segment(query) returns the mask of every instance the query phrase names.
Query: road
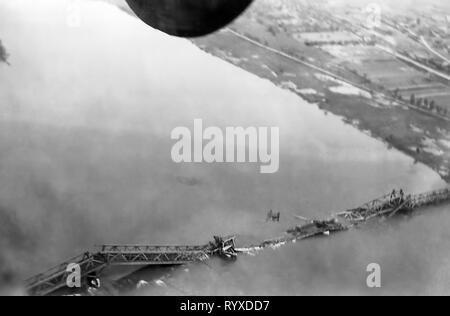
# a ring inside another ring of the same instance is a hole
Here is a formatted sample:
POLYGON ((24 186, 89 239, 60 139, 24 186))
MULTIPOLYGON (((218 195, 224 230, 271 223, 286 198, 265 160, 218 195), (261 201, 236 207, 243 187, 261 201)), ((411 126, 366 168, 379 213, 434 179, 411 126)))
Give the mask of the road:
MULTIPOLYGON (((263 44, 248 37, 233 30, 227 27, 225 30, 239 38, 259 47, 278 55, 315 70, 321 73, 329 76, 361 90, 368 93, 373 94, 374 91, 367 88, 357 83, 351 81, 330 71, 300 59, 294 56, 288 54, 284 52, 263 44)), ((410 108, 423 113, 427 115, 435 117, 450 122, 450 118, 443 116, 437 115, 433 113, 416 106, 410 104, 386 95, 378 91, 376 92, 381 95, 388 100, 399 103, 410 108)), ((389 53, 394 55, 399 54, 398 58, 403 57, 409 62, 409 59, 412 63, 416 63, 414 61, 387 48, 382 46, 377 45, 381 49, 385 50, 387 49, 389 53)), ((430 68, 426 67, 431 71, 435 72, 438 74, 445 76, 445 75, 439 73, 430 68)), ((418 67, 425 66, 418 64, 418 67)), ((450 77, 445 78, 450 81, 450 77)))
POLYGON ((432 53, 445 61, 445 62, 450 64, 450 59, 447 58, 441 54, 431 47, 431 46, 422 35, 420 38, 422 44, 432 53))
POLYGON ((437 76, 441 78, 450 82, 450 76, 437 71, 412 59, 389 48, 381 45, 376 45, 378 48, 396 57, 397 58, 406 62, 414 65, 429 73, 437 76))

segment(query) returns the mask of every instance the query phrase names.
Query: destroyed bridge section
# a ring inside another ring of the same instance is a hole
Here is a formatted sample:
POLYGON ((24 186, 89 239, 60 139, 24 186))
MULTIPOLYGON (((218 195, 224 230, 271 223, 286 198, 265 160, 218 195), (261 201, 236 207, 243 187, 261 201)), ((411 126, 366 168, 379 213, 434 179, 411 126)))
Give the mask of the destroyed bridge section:
POLYGON ((350 224, 355 225, 366 222, 374 218, 381 217, 392 217, 400 213, 411 212, 418 208, 435 205, 450 201, 450 189, 446 189, 415 195, 408 195, 408 196, 397 194, 391 194, 372 201, 358 208, 336 214, 336 218, 341 218, 349 222, 350 224))
POLYGON ((194 262, 207 260, 210 256, 224 256, 233 254, 235 246, 234 237, 226 239, 215 237, 216 241, 204 246, 150 246, 128 245, 123 246, 115 245, 106 245, 99 247, 98 252, 87 252, 77 257, 71 259, 53 268, 26 281, 28 294, 35 296, 42 296, 51 294, 62 288, 66 287, 68 279, 72 272, 67 268, 74 264, 79 265, 81 272, 81 277, 83 280, 92 275, 98 275, 106 268, 112 266, 165 266, 182 265, 194 262))
MULTIPOLYGON (((72 259, 44 273, 38 275, 26 281, 28 293, 36 296, 52 294, 66 286, 66 282, 72 271, 67 270, 70 264, 78 264, 81 269, 81 276, 83 280, 92 275, 98 275, 106 268, 110 266, 123 266, 180 265, 207 260, 211 255, 234 261, 237 255, 234 237, 222 238, 214 236, 214 241, 204 246, 120 246, 108 245, 102 246, 94 253, 88 252, 72 259)), ((292 238, 267 241, 260 245, 263 248, 282 241, 294 240, 311 238, 320 235, 339 232, 368 221, 375 218, 392 217, 400 213, 409 213, 418 208, 450 202, 450 188, 417 195, 404 195, 401 190, 398 194, 394 192, 365 204, 360 207, 343 212, 335 214, 332 219, 323 221, 313 221, 303 226, 299 226, 288 232, 292 238)))

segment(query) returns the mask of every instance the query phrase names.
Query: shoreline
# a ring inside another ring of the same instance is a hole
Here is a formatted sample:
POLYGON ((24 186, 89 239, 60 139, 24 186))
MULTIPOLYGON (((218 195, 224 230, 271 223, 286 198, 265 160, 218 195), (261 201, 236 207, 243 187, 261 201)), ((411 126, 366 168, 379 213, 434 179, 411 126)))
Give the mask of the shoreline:
MULTIPOLYGON (((351 79, 315 65, 314 61, 315 55, 307 56, 313 52, 305 51, 305 56, 298 56, 262 43, 258 40, 238 30, 243 23, 251 21, 245 15, 225 29, 204 37, 189 39, 193 44, 205 52, 230 63, 263 79, 267 79, 281 88, 289 90, 308 102, 315 104, 325 113, 331 113, 342 118, 344 122, 353 126, 359 130, 397 150, 430 168, 440 176, 446 183, 450 183, 450 146, 443 146, 450 143, 450 123, 446 117, 438 117, 419 108, 391 98, 385 94, 375 91, 361 83, 356 83, 351 79), (346 85, 361 91, 360 95, 350 92, 332 90, 337 80, 341 87, 348 88, 346 85), (318 73, 331 78, 318 78, 318 73), (428 148, 430 138, 434 148, 428 148), (372 94, 370 98, 362 96, 367 93, 372 94), (441 140, 444 145, 439 147, 441 140)), ((106 0, 107 3, 114 5, 125 12, 136 18, 131 10, 113 0, 106 0)), ((324 61, 324 56, 318 56, 317 59, 324 61)), ((350 73, 343 71, 346 75, 350 73)))
POLYGON ((369 96, 368 90, 360 85, 352 85, 351 81, 329 72, 301 60, 297 61, 287 54, 285 59, 276 49, 266 49, 263 44, 257 45, 248 41, 233 29, 230 33, 225 30, 203 38, 191 40, 197 47, 210 54, 233 64, 261 78, 269 80, 281 88, 291 91, 308 102, 316 105, 326 113, 332 113, 342 118, 344 122, 398 150, 408 156, 434 170, 445 182, 450 183, 449 152, 437 153, 424 145, 425 141, 431 139, 433 144, 438 144, 448 131, 449 124, 446 118, 439 118, 407 106, 380 93, 374 92, 369 96))

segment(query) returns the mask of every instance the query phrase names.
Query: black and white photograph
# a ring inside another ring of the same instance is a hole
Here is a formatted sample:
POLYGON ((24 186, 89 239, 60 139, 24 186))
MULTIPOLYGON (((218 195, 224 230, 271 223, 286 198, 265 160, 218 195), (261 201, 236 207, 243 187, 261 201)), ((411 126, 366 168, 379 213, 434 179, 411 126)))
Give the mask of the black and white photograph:
POLYGON ((328 296, 450 296, 450 1, 439 0, 0 0, 0 296, 139 296, 177 300, 167 304, 174 311, 213 314, 218 312, 279 310, 275 297, 328 296))

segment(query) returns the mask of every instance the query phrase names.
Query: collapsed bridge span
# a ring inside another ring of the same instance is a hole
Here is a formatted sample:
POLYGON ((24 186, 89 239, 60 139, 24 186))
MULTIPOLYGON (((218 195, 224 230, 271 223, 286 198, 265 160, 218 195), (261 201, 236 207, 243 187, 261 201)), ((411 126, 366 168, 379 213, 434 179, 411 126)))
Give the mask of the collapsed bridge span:
POLYGON ((390 218, 400 214, 408 214, 420 208, 433 205, 438 205, 443 203, 450 202, 450 188, 414 195, 405 195, 402 190, 395 190, 391 193, 382 197, 369 202, 357 208, 334 214, 330 218, 323 220, 309 220, 300 216, 296 216, 297 218, 307 222, 306 224, 296 226, 287 230, 284 236, 273 239, 267 240, 260 244, 249 247, 236 249, 238 252, 247 253, 251 253, 269 247, 277 247, 285 243, 308 239, 320 236, 327 236, 348 230, 354 227, 368 222, 373 219, 380 218, 390 218))
POLYGON ((110 266, 149 266, 180 265, 207 260, 211 257, 218 257, 233 261, 239 253, 245 253, 300 240, 308 239, 319 236, 328 236, 335 233, 345 231, 376 218, 389 218, 402 213, 410 213, 422 207, 450 202, 450 188, 414 195, 405 195, 402 190, 396 191, 367 203, 359 207, 332 215, 329 219, 321 220, 306 220, 306 224, 297 226, 286 231, 286 236, 264 241, 260 245, 237 249, 235 243, 235 237, 220 238, 214 236, 214 241, 202 246, 154 246, 132 245, 108 245, 100 246, 95 252, 87 252, 63 263, 26 281, 26 287, 30 295, 49 295, 65 287, 68 278, 71 272, 68 267, 73 264, 79 265, 83 280, 93 274, 97 275, 110 266))
POLYGON ((379 217, 392 217, 399 213, 410 212, 426 206, 436 205, 450 201, 450 189, 446 189, 434 191, 421 194, 413 195, 405 195, 401 189, 398 193, 394 189, 393 193, 389 194, 365 204, 360 207, 342 212, 335 215, 337 218, 341 218, 352 224, 364 223, 371 219, 379 217))

